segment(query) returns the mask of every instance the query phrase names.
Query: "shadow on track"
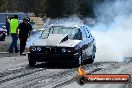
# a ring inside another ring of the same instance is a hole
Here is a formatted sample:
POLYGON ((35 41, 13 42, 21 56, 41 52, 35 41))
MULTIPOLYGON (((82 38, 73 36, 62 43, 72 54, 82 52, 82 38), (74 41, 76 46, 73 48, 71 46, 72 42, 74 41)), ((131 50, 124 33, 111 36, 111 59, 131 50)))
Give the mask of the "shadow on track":
POLYGON ((31 68, 40 68, 53 69, 71 69, 76 67, 71 64, 61 63, 40 63, 42 64, 37 64, 34 66, 28 66, 31 68))

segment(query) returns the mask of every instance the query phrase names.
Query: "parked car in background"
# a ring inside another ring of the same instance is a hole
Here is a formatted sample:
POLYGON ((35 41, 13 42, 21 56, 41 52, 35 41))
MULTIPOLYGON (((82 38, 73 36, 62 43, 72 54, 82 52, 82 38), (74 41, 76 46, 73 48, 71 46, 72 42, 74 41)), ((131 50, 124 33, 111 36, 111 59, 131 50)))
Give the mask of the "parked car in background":
POLYGON ((42 32, 39 38, 40 39, 37 39, 30 45, 29 50, 28 56, 29 64, 30 66, 34 66, 36 63, 37 62, 49 62, 47 63, 53 62, 62 63, 66 64, 69 63, 74 66, 77 66, 88 63, 93 63, 94 61, 96 50, 95 40, 94 38, 88 29, 87 26, 76 27, 72 26, 68 26, 68 27, 64 25, 54 25, 52 26, 51 26, 42 32))
POLYGON ((5 38, 7 34, 7 31, 5 26, 2 25, 4 24, 0 24, 0 41, 5 41, 5 38))

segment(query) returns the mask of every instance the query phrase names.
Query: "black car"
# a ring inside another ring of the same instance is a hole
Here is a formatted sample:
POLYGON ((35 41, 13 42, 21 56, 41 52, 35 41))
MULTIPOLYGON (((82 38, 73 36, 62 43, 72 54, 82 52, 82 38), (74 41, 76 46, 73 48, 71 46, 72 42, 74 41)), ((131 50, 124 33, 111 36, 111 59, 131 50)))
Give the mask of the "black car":
POLYGON ((59 25, 60 26, 56 25, 57 26, 51 26, 47 29, 44 30, 40 36, 38 40, 37 38, 36 41, 31 44, 33 45, 30 45, 29 50, 28 56, 29 64, 30 66, 34 66, 36 63, 37 62, 46 62, 51 63, 49 62, 65 63, 63 64, 69 63, 75 66, 77 66, 88 63, 93 63, 94 61, 96 50, 95 40, 88 29, 88 27, 84 25, 85 26, 77 27, 70 27, 59 25))

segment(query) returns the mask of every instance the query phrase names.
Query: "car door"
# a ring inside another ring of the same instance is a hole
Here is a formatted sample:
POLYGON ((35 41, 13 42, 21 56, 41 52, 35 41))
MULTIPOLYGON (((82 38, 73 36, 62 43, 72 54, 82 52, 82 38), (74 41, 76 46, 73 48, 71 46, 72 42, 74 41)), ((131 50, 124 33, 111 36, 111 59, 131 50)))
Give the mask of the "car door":
POLYGON ((87 36, 88 38, 85 28, 86 30, 85 26, 83 26, 80 28, 82 32, 82 56, 84 60, 87 59, 86 56, 87 58, 86 51, 88 47, 88 41, 86 40, 88 40, 87 36))
POLYGON ((88 56, 92 55, 93 47, 93 38, 90 32, 86 26, 84 29, 84 30, 86 38, 85 42, 87 47, 86 47, 85 51, 86 57, 90 57, 88 56))

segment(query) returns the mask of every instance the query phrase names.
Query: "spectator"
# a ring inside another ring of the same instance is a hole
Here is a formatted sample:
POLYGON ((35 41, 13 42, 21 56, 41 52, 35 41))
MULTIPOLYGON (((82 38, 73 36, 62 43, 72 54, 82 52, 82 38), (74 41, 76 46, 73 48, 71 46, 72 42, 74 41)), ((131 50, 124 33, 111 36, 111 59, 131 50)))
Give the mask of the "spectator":
POLYGON ((15 53, 19 52, 18 51, 17 42, 18 39, 17 35, 16 30, 19 24, 18 20, 18 16, 16 15, 15 14, 12 20, 11 18, 10 25, 10 34, 12 38, 12 43, 11 43, 9 48, 8 51, 9 53, 13 53, 13 48, 15 48, 15 53))
POLYGON ((17 33, 18 35, 18 30, 19 28, 19 32, 20 46, 20 55, 26 55, 22 52, 24 52, 26 44, 27 39, 30 35, 31 34, 31 30, 33 30, 31 25, 29 24, 28 19, 29 18, 24 18, 22 23, 20 23, 17 29, 17 33))

